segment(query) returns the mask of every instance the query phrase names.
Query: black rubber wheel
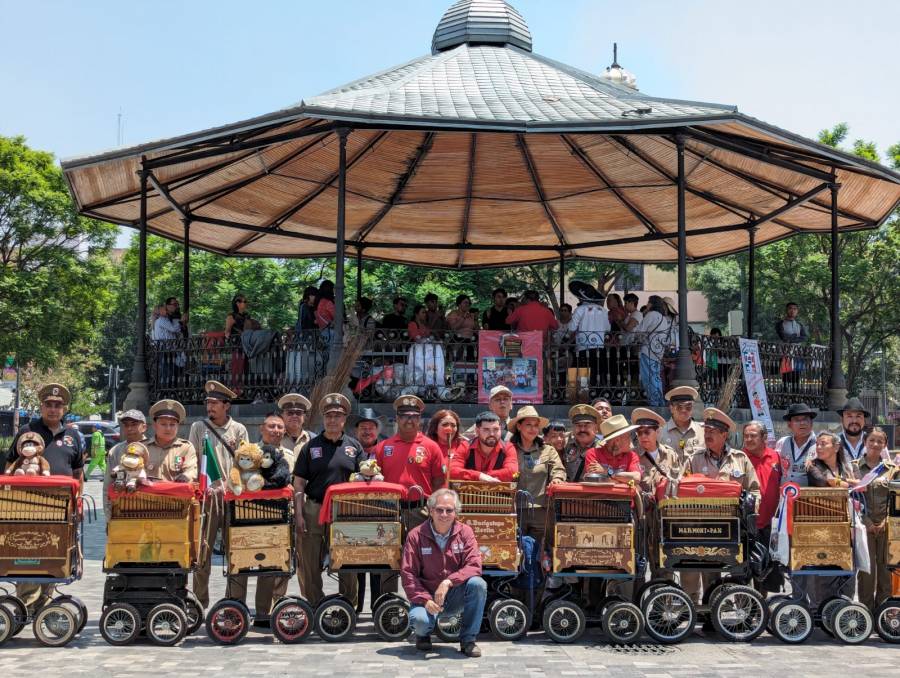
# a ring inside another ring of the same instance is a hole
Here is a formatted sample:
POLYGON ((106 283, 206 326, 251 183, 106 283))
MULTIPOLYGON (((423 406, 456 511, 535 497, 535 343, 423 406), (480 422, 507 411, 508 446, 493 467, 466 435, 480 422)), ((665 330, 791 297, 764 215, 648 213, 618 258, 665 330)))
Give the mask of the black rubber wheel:
POLYGON ((163 603, 152 608, 147 617, 146 624, 146 635, 155 644, 161 646, 174 646, 185 637, 188 627, 188 619, 183 609, 177 605, 170 603, 163 603))
POLYGON ((807 608, 799 602, 790 600, 784 600, 775 606, 771 613, 770 632, 781 641, 790 644, 799 644, 807 640, 812 633, 814 626, 813 616, 807 608))
POLYGON ((875 614, 876 622, 876 629, 879 636, 886 642, 895 644, 900 642, 900 598, 890 598, 883 602, 877 609, 875 614))
POLYGON ((874 620, 872 614, 866 606, 856 602, 851 602, 840 607, 832 616, 834 636, 843 643, 854 645, 863 643, 870 637, 874 627, 874 620))
POLYGON ((521 601, 511 598, 505 598, 494 601, 490 608, 488 615, 488 621, 491 632, 497 640, 508 641, 518 640, 525 636, 531 624, 531 614, 527 607, 521 601))
POLYGON ((247 634, 250 624, 250 618, 249 611, 243 603, 237 600, 225 599, 216 603, 209 611, 206 618, 206 629, 211 641, 221 645, 233 645, 239 643, 247 634))
POLYGON ((726 640, 733 642, 748 642, 758 637, 766 628, 768 620, 769 610, 761 594, 751 587, 732 585, 725 588, 722 594, 714 597, 714 605, 711 609, 711 621, 717 632, 726 640))
POLYGON ((439 614, 435 627, 435 634, 443 641, 449 643, 455 643, 460 641, 462 617, 461 611, 451 615, 439 614))
POLYGON ((617 644, 632 644, 640 638, 644 628, 644 619, 641 610, 631 602, 616 601, 606 606, 601 617, 601 627, 612 643, 617 644))
POLYGON ((204 624, 204 612, 203 607, 199 600, 193 592, 188 591, 184 601, 184 609, 187 619, 187 630, 186 635, 192 635, 204 624))
POLYGON ((88 613, 86 605, 77 597, 70 595, 64 595, 56 598, 53 602, 67 606, 75 612, 78 620, 78 627, 76 633, 80 633, 86 625, 88 617, 88 613))
POLYGON ((354 630, 356 622, 356 613, 354 608, 344 597, 338 597, 319 604, 315 614, 315 626, 317 634, 324 640, 331 642, 339 642, 348 638, 354 630))
POLYGON ((0 646, 2 646, 8 639, 12 637, 12 633, 15 623, 12 613, 4 606, 0 606, 0 646))
POLYGON ((542 626, 544 631, 554 642, 563 644, 576 642, 586 631, 586 621, 584 613, 579 605, 569 600, 561 599, 550 603, 545 607, 542 620, 542 626))
POLYGON ((270 621, 273 634, 276 639, 285 644, 292 644, 300 642, 308 636, 314 625, 314 611, 306 600, 294 597, 281 599, 273 608, 270 621))
POLYGON ((141 615, 135 607, 127 603, 115 603, 110 605, 103 611, 99 623, 99 631, 108 644, 115 646, 123 646, 132 643, 138 636, 141 630, 141 615))
POLYGON ((4 607, 10 613, 12 621, 12 626, 11 631, 6 638, 6 640, 19 634, 27 624, 28 618, 26 607, 18 597, 11 595, 0 596, 0 606, 4 607))
POLYGON ((373 620, 376 631, 381 638, 388 642, 398 642, 408 638, 410 631, 409 604, 401 598, 393 597, 381 603, 375 610, 373 614, 373 620))
POLYGON ((50 647, 61 647, 67 644, 74 638, 78 631, 78 619, 76 613, 69 607, 51 602, 38 611, 34 618, 33 625, 34 634, 41 644, 50 647))
POLYGON ((672 644, 681 642, 693 631, 696 621, 696 610, 689 596, 682 590, 673 586, 657 588, 645 599, 642 610, 644 615, 646 632, 656 641, 665 644, 672 644))
POLYGON ((842 606, 851 601, 847 598, 842 596, 833 596, 824 600, 819 606, 817 610, 821 627, 829 636, 834 637, 833 624, 833 619, 834 615, 842 606))

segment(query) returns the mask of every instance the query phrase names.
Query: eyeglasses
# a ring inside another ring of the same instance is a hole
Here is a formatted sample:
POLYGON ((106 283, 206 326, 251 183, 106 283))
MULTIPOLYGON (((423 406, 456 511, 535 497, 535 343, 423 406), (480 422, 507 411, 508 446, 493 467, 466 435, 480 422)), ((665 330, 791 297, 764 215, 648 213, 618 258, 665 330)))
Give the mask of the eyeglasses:
POLYGON ((301 409, 292 409, 288 410, 285 410, 285 415, 292 416, 300 416, 305 415, 306 411, 301 409))
POLYGON ((442 515, 451 515, 455 513, 457 509, 453 508, 436 507, 432 509, 435 513, 442 515))

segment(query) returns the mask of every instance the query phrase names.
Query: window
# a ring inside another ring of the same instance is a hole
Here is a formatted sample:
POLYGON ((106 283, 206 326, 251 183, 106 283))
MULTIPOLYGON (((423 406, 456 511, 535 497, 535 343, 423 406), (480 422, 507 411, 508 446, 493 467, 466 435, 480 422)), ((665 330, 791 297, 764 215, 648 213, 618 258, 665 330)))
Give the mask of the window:
POLYGON ((644 289, 644 268, 643 264, 635 263, 637 264, 626 264, 621 270, 615 281, 614 290, 622 292, 627 292, 644 289))

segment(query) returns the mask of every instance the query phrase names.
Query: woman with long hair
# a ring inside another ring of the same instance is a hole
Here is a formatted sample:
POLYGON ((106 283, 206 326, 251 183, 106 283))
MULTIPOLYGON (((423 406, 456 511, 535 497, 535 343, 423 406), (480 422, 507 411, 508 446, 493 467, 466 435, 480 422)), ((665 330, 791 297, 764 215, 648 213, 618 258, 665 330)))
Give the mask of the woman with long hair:
MULTIPOLYGON (((896 473, 895 468, 890 468, 887 472, 877 477, 865 488, 866 510, 863 521, 867 531, 867 541, 870 564, 870 572, 857 572, 859 601, 870 609, 874 613, 878 606, 887 598, 891 596, 891 574, 887 567, 887 517, 890 499, 888 488, 888 483, 896 473)), ((865 439, 865 452, 857 462, 858 475, 862 477, 875 469, 885 460, 884 453, 887 447, 887 435, 883 429, 876 427, 871 430, 865 439)))
POLYGON ((450 409, 442 409, 435 412, 431 418, 426 428, 426 436, 437 443, 444 456, 444 462, 449 470, 450 457, 462 451, 469 442, 460 433, 461 422, 458 415, 450 409))
POLYGON ((226 342, 232 346, 231 369, 232 382, 229 387, 240 396, 244 379, 248 369, 248 362, 243 350, 241 336, 245 330, 252 329, 253 321, 248 312, 248 302, 245 295, 240 293, 233 296, 231 303, 231 312, 226 316, 225 331, 226 342))
POLYGON ((848 488, 854 486, 858 483, 855 470, 844 454, 838 436, 830 431, 823 431, 816 437, 816 452, 815 457, 808 460, 806 464, 809 485, 813 487, 835 487, 848 488))
POLYGON ((325 280, 321 284, 318 291, 313 308, 317 327, 322 331, 332 328, 335 321, 334 286, 333 282, 329 280, 325 280))

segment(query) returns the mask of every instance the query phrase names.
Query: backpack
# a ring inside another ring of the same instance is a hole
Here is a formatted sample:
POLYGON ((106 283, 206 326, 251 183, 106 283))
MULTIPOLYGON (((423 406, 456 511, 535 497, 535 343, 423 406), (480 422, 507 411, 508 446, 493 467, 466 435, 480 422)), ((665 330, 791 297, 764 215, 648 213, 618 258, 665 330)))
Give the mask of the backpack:
POLYGON ((523 590, 535 590, 541 587, 544 580, 544 574, 541 562, 541 555, 538 542, 533 537, 527 536, 523 536, 520 540, 520 546, 522 553, 522 557, 520 571, 518 575, 512 583, 516 587, 523 590))

